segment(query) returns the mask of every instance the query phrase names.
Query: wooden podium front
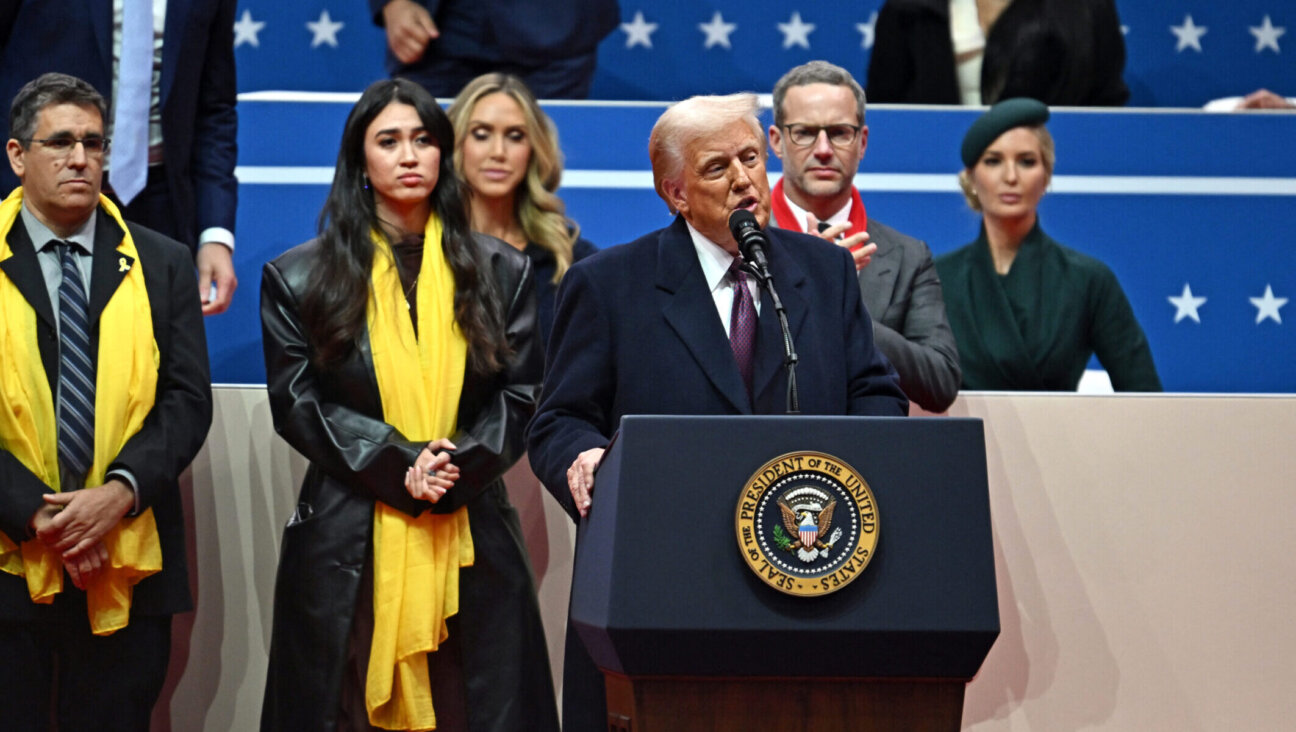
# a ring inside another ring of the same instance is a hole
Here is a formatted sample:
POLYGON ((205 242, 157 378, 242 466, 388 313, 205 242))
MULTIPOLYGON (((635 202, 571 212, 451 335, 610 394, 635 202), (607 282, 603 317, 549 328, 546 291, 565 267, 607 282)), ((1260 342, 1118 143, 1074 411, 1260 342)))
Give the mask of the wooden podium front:
POLYGON ((946 732, 960 730, 965 681, 810 679, 753 679, 652 677, 633 678, 606 672, 609 732, 714 732, 718 730, 812 730, 818 732, 946 732))

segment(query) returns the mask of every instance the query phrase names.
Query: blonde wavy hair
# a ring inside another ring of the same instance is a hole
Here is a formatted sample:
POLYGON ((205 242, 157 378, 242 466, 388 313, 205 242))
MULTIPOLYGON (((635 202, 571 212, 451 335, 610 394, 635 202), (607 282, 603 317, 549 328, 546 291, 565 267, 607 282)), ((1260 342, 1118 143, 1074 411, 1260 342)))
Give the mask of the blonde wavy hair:
POLYGON ((525 176, 519 185, 515 198, 515 214, 527 239, 553 254, 556 264, 554 282, 558 283, 572 263, 574 244, 579 235, 579 226, 566 216, 564 203, 555 193, 561 181, 563 158, 555 125, 540 107, 533 94, 523 81, 515 76, 501 73, 488 73, 473 79, 460 92, 447 111, 455 130, 456 143, 453 157, 456 171, 463 176, 463 142, 466 137, 473 110, 481 99, 491 94, 502 93, 513 99, 522 111, 531 148, 525 176))

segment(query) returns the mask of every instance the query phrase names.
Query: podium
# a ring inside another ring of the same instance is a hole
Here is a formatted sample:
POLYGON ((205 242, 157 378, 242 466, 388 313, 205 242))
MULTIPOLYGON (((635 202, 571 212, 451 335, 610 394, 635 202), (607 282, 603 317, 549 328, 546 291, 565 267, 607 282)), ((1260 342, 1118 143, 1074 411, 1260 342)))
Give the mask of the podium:
POLYGON ((598 472, 592 510, 581 527, 575 560, 570 614, 573 626, 607 681, 609 729, 630 732, 773 729, 836 730, 959 730, 965 683, 974 676, 999 633, 999 626, 982 423, 976 419, 777 416, 626 416, 598 472), (747 565, 735 525, 740 499, 757 470, 774 458, 808 450, 833 456, 858 471, 874 497, 878 536, 868 564, 844 587, 819 596, 792 596, 772 587, 747 565))

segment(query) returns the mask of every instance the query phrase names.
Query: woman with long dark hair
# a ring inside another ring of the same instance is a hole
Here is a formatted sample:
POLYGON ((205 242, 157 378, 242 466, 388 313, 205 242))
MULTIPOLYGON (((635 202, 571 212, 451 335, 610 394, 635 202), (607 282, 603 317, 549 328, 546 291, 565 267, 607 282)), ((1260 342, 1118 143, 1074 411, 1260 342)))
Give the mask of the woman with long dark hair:
POLYGON ((282 542, 262 729, 270 730, 466 729, 557 729, 556 710, 539 610, 517 519, 499 477, 523 454, 522 432, 533 411, 542 365, 535 341, 534 285, 529 261, 502 241, 469 232, 463 190, 452 169, 453 128, 433 98, 412 81, 379 81, 366 90, 347 118, 333 182, 320 218, 318 238, 290 250, 264 266, 261 314, 271 408, 277 432, 312 462, 282 542))

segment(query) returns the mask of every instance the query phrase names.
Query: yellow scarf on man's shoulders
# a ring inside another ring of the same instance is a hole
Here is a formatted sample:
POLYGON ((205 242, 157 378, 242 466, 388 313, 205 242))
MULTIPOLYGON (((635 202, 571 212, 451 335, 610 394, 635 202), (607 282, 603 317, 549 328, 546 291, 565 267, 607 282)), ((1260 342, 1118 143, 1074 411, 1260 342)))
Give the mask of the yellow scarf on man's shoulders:
MULTIPOLYGON (((100 204, 121 227, 125 235, 116 250, 133 263, 100 317, 95 400, 94 457, 85 482, 89 486, 102 485, 107 468, 129 439, 138 432, 154 403, 160 358, 154 335, 143 269, 131 235, 116 206, 102 195, 100 204)), ((0 390, 0 447, 13 455, 55 492, 61 491, 57 449, 57 422, 53 394, 40 355, 36 312, 8 276, 0 271, 0 390)), ((151 507, 139 516, 123 519, 102 538, 111 561, 86 588, 91 630, 97 635, 108 635, 128 625, 134 584, 162 569, 161 546, 151 507)), ((0 571, 25 577, 32 602, 49 604, 64 587, 61 555, 35 538, 19 542, 0 531, 0 571)), ((23 191, 20 186, 0 204, 0 262, 13 256, 7 237, 22 207, 23 191)))
MULTIPOLYGON (((370 723, 382 729, 425 730, 436 727, 427 658, 449 636, 445 620, 459 610, 459 568, 473 564, 474 553, 466 506, 446 515, 426 511, 414 518, 379 501, 374 513, 374 628, 366 684, 366 702, 370 723)), ((467 356, 467 342, 454 317, 454 278, 442 249, 442 225, 434 213, 427 224, 415 303, 419 333, 415 334, 391 247, 376 231, 372 237, 375 250, 367 314, 370 344, 385 420, 412 441, 429 441, 454 434, 467 356)))

